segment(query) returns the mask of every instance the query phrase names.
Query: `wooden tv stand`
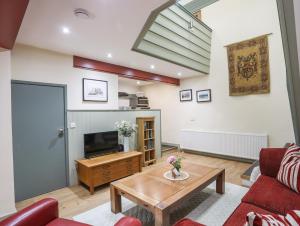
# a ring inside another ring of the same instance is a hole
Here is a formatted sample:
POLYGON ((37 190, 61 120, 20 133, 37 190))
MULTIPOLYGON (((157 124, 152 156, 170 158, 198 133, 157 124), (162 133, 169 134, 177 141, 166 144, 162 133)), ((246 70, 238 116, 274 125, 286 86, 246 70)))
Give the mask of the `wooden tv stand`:
POLYGON ((89 159, 76 160, 77 164, 78 181, 88 186, 89 188, 90 194, 94 194, 94 188, 96 187, 113 181, 133 174, 142 171, 141 156, 143 155, 139 152, 135 151, 128 152, 121 152, 97 157, 89 159))

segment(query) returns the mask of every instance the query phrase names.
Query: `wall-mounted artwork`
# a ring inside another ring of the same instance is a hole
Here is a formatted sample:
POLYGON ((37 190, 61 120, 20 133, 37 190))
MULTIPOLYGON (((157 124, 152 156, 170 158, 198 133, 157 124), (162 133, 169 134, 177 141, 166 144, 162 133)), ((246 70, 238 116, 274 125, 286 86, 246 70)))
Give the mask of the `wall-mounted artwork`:
POLYGON ((108 100, 108 82, 106 81, 90 79, 83 79, 83 100, 86 101, 90 101, 107 102, 108 100))
POLYGON ((267 34, 253 39, 233 44, 227 46, 228 61, 229 73, 229 84, 230 96, 239 96, 244 95, 255 94, 270 93, 270 82, 269 59, 268 39, 267 34))
POLYGON ((196 91, 196 99, 198 103, 203 102, 211 102, 211 89, 206 89, 208 90, 202 90, 196 91))
POLYGON ((181 102, 188 101, 192 101, 192 89, 188 89, 186 90, 182 90, 179 92, 180 96, 180 100, 181 102))

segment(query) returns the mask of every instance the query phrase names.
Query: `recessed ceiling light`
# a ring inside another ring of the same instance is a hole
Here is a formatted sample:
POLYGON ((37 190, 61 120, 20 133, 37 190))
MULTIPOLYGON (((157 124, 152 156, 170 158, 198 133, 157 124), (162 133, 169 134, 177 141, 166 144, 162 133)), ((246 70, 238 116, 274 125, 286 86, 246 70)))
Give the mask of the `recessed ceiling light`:
POLYGON ((183 75, 181 74, 183 73, 179 72, 177 74, 179 77, 183 75))
POLYGON ((112 58, 112 54, 110 53, 108 53, 107 56, 108 58, 112 58))
POLYGON ((140 81, 137 81, 137 85, 140 85, 141 84, 140 81))
POLYGON ((69 28, 64 26, 63 28, 62 26, 62 32, 65 34, 69 34, 70 33, 70 29, 69 28))
POLYGON ((155 65, 150 65, 151 70, 152 69, 155 69, 155 65))

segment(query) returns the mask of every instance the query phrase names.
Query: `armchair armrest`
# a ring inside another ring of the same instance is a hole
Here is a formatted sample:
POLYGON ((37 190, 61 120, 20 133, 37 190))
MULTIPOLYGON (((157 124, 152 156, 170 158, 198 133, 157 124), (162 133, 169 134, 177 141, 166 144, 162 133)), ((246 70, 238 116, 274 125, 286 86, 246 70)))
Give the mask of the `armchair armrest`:
POLYGON ((288 148, 263 148, 260 153, 260 157, 259 161, 260 165, 260 170, 262 175, 273 177, 275 178, 277 176, 280 166, 282 159, 287 149, 288 148))
POLYGON ((0 223, 0 226, 27 226, 31 225, 38 226, 43 226, 57 218, 58 218, 58 202, 54 199, 47 198, 39 201, 30 206, 25 208, 17 213, 9 217, 0 223))
POLYGON ((124 217, 120 219, 114 226, 142 226, 142 225, 141 221, 135 218, 131 217, 124 217))

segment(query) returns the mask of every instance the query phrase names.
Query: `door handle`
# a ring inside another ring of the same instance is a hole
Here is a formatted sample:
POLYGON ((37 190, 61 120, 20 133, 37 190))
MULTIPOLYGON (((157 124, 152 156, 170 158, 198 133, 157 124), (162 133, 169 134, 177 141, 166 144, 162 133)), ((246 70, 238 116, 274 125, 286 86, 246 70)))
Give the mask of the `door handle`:
POLYGON ((62 128, 58 130, 58 135, 59 137, 63 137, 64 135, 64 129, 62 128))

